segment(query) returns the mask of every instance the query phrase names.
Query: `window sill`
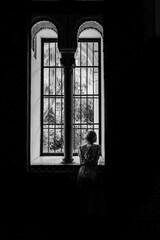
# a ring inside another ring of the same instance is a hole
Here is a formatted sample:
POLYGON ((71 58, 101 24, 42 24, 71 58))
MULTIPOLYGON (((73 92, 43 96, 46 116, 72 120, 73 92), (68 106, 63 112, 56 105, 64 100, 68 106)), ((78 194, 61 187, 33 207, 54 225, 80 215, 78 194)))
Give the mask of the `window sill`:
POLYGON ((31 161, 31 165, 34 165, 32 166, 36 165, 78 165, 80 164, 79 159, 79 157, 77 156, 72 157, 74 158, 74 159, 73 163, 65 164, 64 164, 62 158, 63 160, 63 156, 45 156, 41 157, 38 157, 34 159, 31 161))
MULTIPOLYGON (((28 172, 58 172, 65 173, 69 172, 69 173, 73 172, 78 172, 78 170, 80 165, 79 158, 78 156, 74 156, 74 161, 73 163, 65 164, 62 162, 63 156, 42 156, 44 157, 39 157, 33 160, 32 159, 32 163, 28 165, 28 172)), ((103 165, 99 165, 98 168, 100 172, 104 170, 105 166, 104 163, 103 165)))

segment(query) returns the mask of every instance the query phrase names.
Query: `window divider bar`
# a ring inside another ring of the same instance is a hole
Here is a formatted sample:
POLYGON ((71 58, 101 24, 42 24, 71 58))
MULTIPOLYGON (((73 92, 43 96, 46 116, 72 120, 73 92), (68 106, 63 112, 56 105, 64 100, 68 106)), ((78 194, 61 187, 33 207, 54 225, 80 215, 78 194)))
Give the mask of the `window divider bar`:
MULTIPOLYGON (((88 69, 86 66, 86 90, 87 95, 88 97, 88 69)), ((86 96, 86 100, 87 110, 86 108, 87 112, 87 133, 88 131, 88 120, 89 116, 88 105, 88 99, 86 96)), ((86 65, 87 67, 88 65, 88 42, 86 42, 86 65)))
MULTIPOLYGON (((49 138, 50 130, 49 125, 48 128, 48 152, 50 151, 50 147, 49 149, 50 143, 49 138)), ((49 107, 48 112, 48 124, 49 122, 50 107, 50 96, 48 99, 49 103, 48 101, 48 109, 49 107)), ((50 95, 50 68, 48 68, 48 73, 49 77, 48 75, 49 79, 49 97, 50 95)), ((48 43, 49 53, 49 67, 50 65, 50 43, 48 43)))
MULTIPOLYGON (((82 108, 81 103, 82 105, 81 100, 82 84, 82 78, 81 80, 82 76, 82 72, 81 71, 83 69, 80 68, 80 146, 82 142, 81 135, 81 125, 82 121, 81 121, 82 119, 81 106, 82 108)), ((82 44, 80 41, 80 65, 81 67, 81 56, 82 52, 81 51, 82 51, 81 46, 82 48, 81 44, 82 44)))
MULTIPOLYGON (((93 97, 94 95, 94 41, 93 44, 92 48, 93 46, 93 97)), ((93 98, 93 123, 94 121, 94 96, 93 98)), ((94 129, 94 124, 93 126, 93 131, 94 129)))

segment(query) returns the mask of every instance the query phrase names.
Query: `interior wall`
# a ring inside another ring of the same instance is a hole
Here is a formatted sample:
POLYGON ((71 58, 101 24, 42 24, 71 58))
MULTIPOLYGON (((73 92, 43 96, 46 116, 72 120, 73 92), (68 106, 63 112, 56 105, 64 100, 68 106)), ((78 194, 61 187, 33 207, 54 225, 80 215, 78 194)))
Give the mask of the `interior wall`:
MULTIPOLYGON (((124 4, 101 6, 92 3, 92 8, 87 6, 82 8, 75 6, 72 10, 66 5, 62 9, 61 5, 49 5, 47 9, 49 18, 53 13, 57 21, 64 26, 73 27, 75 22, 79 22, 87 15, 97 17, 103 16, 105 36, 104 47, 106 55, 104 61, 105 89, 107 96, 107 113, 106 144, 108 164, 103 176, 105 184, 103 191, 109 211, 107 216, 99 215, 92 218, 96 224, 96 235, 103 234, 119 234, 126 231, 129 223, 141 226, 138 230, 134 227, 134 232, 144 233, 141 228, 150 220, 151 227, 150 234, 158 233, 158 222, 159 204, 157 178, 159 169, 158 160, 156 155, 158 147, 155 138, 158 120, 158 88, 157 83, 160 78, 158 72, 159 62, 154 60, 159 53, 158 42, 153 40, 153 44, 144 49, 144 43, 149 38, 144 29, 150 29, 150 36, 154 37, 155 29, 154 21, 144 21, 145 12, 144 1, 136 0, 124 4), (142 206, 150 196, 151 200, 145 209, 150 209, 150 216, 147 210, 141 213, 140 217, 133 221, 133 216, 138 207, 142 206), (156 187, 157 195, 153 195, 153 191, 156 187)), ((1 192, 2 196, 1 209, 1 216, 3 223, 0 230, 2 235, 7 234, 12 236, 18 233, 24 235, 28 232, 32 235, 45 233, 57 236, 60 232, 64 236, 72 235, 75 240, 82 219, 78 218, 77 197, 75 179, 76 173, 27 172, 27 121, 28 117, 27 106, 28 83, 27 42, 30 15, 36 16, 44 10, 43 5, 38 7, 23 4, 4 7, 3 14, 3 34, 5 38, 2 49, 3 53, 2 108, 2 137, 1 168, 1 192)), ((70 46, 70 28, 66 28, 63 34, 68 33, 68 39, 67 46, 70 46)), ((156 15, 156 30, 158 25, 158 15, 156 15)), ((144 232, 150 231, 146 226, 144 232)))

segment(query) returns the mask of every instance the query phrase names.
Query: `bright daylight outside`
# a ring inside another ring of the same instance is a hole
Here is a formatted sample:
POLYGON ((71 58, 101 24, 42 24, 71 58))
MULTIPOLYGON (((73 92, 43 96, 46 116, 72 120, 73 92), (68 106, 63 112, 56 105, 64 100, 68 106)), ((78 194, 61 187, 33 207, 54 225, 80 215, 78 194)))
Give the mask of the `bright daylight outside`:
MULTIPOLYGON (((95 130, 97 134, 97 143, 99 143, 99 136, 100 122, 99 118, 100 114, 99 109, 99 78, 100 74, 99 61, 100 58, 99 53, 100 42, 96 39, 79 39, 77 51, 75 55, 76 63, 73 72, 74 83, 73 88, 73 100, 74 98, 73 107, 73 154, 77 155, 78 146, 84 143, 84 136, 89 129, 95 130)), ((44 39, 42 46, 42 74, 43 78, 42 91, 42 99, 43 117, 41 114, 41 122, 42 134, 41 139, 42 145, 42 155, 63 155, 64 149, 64 78, 64 74, 60 62, 60 55, 56 41, 52 39, 44 39)))

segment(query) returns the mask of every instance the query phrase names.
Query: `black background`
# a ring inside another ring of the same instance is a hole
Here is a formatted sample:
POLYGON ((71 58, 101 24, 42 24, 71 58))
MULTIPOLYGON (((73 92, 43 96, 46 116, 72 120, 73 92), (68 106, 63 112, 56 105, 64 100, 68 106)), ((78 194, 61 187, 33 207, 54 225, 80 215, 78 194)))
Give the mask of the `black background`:
POLYGON ((158 84, 160 77, 159 69, 160 63, 160 41, 155 32, 155 10, 154 1, 136 1, 132 1, 118 3, 108 2, 105 6, 103 1, 91 3, 83 2, 69 4, 65 1, 42 3, 34 2, 6 3, 1 10, 3 17, 1 35, 2 68, 1 87, 2 98, 1 107, 1 159, 0 163, 1 201, 1 239, 11 239, 15 236, 19 239, 47 239, 47 234, 49 239, 60 239, 85 237, 90 238, 97 235, 100 240, 103 235, 111 239, 116 235, 119 238, 129 232, 129 239, 138 239, 134 236, 141 236, 145 239, 158 239, 160 218, 159 199, 158 195, 160 186, 158 182, 159 170, 159 146, 158 141, 159 137, 158 130, 159 120, 158 116, 159 108, 159 93, 158 84), (27 123, 28 119, 27 104, 28 84, 27 47, 28 27, 31 13, 35 11, 38 13, 46 10, 51 14, 63 13, 68 14, 103 14, 104 24, 105 69, 107 108, 106 147, 107 165, 102 176, 105 184, 103 195, 109 210, 107 216, 98 215, 91 217, 78 213, 76 188, 75 179, 76 173, 34 172, 27 172, 27 123), (139 206, 143 208, 138 217, 134 217, 139 206))

